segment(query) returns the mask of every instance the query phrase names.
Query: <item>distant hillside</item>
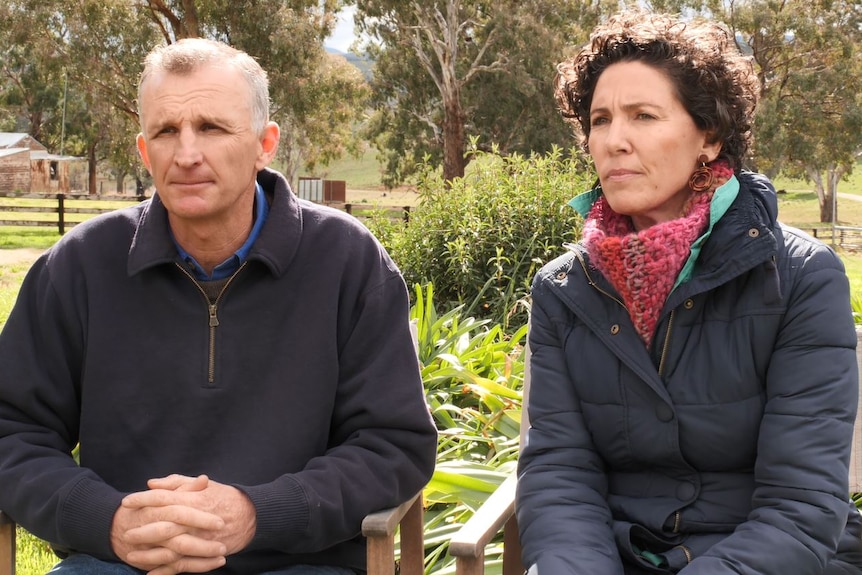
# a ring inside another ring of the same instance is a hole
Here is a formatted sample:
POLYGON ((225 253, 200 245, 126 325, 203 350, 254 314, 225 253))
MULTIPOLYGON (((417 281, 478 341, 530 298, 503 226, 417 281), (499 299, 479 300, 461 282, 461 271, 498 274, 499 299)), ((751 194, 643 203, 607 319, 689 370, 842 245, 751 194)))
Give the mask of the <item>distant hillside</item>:
POLYGON ((366 79, 367 80, 371 79, 373 65, 373 61, 364 57, 358 56, 352 53, 346 53, 330 47, 325 47, 326 51, 329 53, 343 56, 347 61, 357 67, 366 79))

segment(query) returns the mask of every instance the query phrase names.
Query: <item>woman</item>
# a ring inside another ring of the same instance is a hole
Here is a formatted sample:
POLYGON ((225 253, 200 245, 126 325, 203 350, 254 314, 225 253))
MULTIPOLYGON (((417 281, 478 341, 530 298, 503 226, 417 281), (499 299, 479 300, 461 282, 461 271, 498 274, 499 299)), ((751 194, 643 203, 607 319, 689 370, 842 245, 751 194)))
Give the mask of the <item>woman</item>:
POLYGON ((713 22, 686 22, 667 16, 628 12, 615 17, 595 30, 590 44, 577 57, 558 66, 557 97, 564 114, 581 132, 598 174, 599 187, 571 201, 586 216, 582 241, 540 271, 534 282, 530 338, 532 384, 529 407, 531 426, 521 459, 517 506, 525 566, 542 575, 629 575, 646 573, 797 575, 862 573, 862 523, 848 496, 848 465, 857 394, 856 340, 843 265, 829 248, 800 232, 777 223, 775 190, 766 177, 743 170, 758 87, 750 61, 739 52, 731 35, 713 22))

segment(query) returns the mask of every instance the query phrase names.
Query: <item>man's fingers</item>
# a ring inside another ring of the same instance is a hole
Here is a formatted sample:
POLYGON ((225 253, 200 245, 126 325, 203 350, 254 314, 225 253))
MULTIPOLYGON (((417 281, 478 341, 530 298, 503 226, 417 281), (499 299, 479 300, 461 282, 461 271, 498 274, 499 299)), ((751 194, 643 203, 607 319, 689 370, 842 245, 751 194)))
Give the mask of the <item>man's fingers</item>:
POLYGON ((169 521, 157 521, 140 526, 129 530, 125 533, 124 540, 127 544, 134 546, 151 545, 159 542, 166 541, 188 531, 188 527, 169 521))
POLYGON ((224 565, 226 561, 224 557, 210 558, 184 557, 171 564, 163 565, 150 571, 146 575, 175 575, 179 573, 204 573, 215 570, 224 565))
MULTIPOLYGON (((187 532, 191 530, 212 531, 218 531, 224 528, 224 520, 217 515, 184 505, 166 505, 162 506, 145 507, 136 510, 140 517, 137 528, 145 528, 153 524, 168 522, 184 527, 183 531, 187 532)), ((123 507, 129 507, 124 500, 123 507)))
POLYGON ((211 559, 225 556, 227 547, 222 543, 201 538, 188 534, 181 534, 164 541, 163 545, 136 549, 130 552, 127 557, 130 563, 137 564, 154 565, 173 564, 182 559, 188 557, 206 559, 211 559))
POLYGON ((160 489, 174 491, 174 490, 187 491, 201 491, 207 487, 209 480, 206 475, 200 475, 196 477, 185 476, 178 474, 173 474, 165 477, 149 479, 148 484, 149 489, 160 489))

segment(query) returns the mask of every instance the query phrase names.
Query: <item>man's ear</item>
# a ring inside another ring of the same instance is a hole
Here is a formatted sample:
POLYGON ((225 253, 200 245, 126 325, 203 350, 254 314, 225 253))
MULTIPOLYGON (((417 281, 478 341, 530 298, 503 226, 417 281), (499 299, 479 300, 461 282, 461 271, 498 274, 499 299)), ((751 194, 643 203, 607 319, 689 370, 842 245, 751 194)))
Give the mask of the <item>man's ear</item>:
POLYGON ((273 122, 268 122, 264 128, 260 141, 261 145, 261 150, 256 162, 256 169, 259 171, 270 164, 276 154, 280 137, 280 129, 277 123, 273 122))
POLYGON ((138 150, 141 159, 147 170, 151 173, 151 167, 146 146, 146 141, 142 133, 139 133, 136 138, 136 146, 138 150))

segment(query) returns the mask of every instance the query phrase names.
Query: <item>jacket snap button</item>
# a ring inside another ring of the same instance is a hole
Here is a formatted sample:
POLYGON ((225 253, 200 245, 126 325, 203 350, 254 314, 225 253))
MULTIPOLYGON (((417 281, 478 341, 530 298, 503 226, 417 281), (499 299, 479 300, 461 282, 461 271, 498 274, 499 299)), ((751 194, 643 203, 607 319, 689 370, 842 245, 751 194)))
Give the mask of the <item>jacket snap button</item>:
POLYGON ((614 335, 618 334, 620 330, 620 326, 617 324, 615 324, 611 326, 610 331, 611 334, 614 335))
POLYGON ((658 419, 663 422, 668 422, 672 420, 674 416, 673 411, 668 405, 662 403, 657 406, 655 411, 658 419))
POLYGON ((561 280, 565 279, 567 275, 566 272, 561 271, 556 274, 556 278, 557 280, 561 280))
POLYGON ((757 238, 760 234, 759 230, 755 228, 751 228, 748 232, 749 237, 753 238, 757 238))
POLYGON ((686 501, 690 500, 695 496, 696 490, 695 486, 689 482, 683 482, 677 486, 676 491, 676 495, 678 499, 682 501, 686 501))
POLYGON ((694 307, 694 303, 692 299, 687 299, 684 303, 685 310, 686 309, 691 309, 694 307))

